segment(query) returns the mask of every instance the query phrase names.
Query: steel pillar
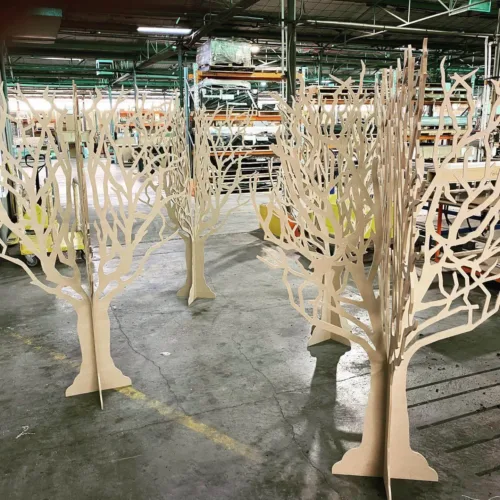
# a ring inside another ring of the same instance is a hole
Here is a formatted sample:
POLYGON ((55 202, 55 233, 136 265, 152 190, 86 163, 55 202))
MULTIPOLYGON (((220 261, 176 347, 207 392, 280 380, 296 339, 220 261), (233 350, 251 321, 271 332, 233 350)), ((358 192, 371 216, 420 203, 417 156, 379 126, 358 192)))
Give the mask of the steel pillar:
POLYGON ((295 95, 296 87, 296 42, 297 38, 296 29, 296 0, 287 0, 287 79, 287 103, 291 105, 292 99, 295 95))
MULTIPOLYGON (((5 41, 2 41, 0 47, 0 75, 2 83, 2 89, 5 100, 5 108, 8 114, 9 112, 8 89, 7 83, 6 68, 6 48, 5 41)), ((9 152, 13 155, 14 152, 13 147, 13 139, 12 130, 11 126, 10 121, 7 120, 4 132, 7 146, 8 146, 9 152)))
MULTIPOLYGON (((111 112, 113 108, 112 88, 110 84, 108 87, 108 96, 110 107, 111 112)), ((110 122, 110 129, 111 135, 114 139, 115 137, 115 126, 113 118, 110 122)))
MULTIPOLYGON (((194 142, 192 132, 192 127, 190 107, 191 102, 189 89, 187 83, 188 82, 189 68, 185 67, 183 70, 183 81, 185 88, 185 93, 186 97, 184 106, 185 120, 186 141, 188 152, 188 156, 190 164, 190 173, 192 180, 194 177, 193 152, 194 142)), ((193 73, 196 74, 197 70, 196 64, 193 68, 193 73)), ((194 92, 197 93, 198 91, 197 84, 194 87, 194 92)), ((195 110, 197 109, 195 104, 195 110)))
POLYGON ((133 82, 134 94, 135 104, 136 112, 138 109, 138 88, 137 84, 136 71, 134 66, 133 73, 133 82))
POLYGON ((183 56, 183 48, 181 43, 179 43, 178 48, 178 70, 179 92, 179 96, 180 106, 182 107, 184 103, 184 79, 183 56))
POLYGON ((318 85, 321 86, 322 79, 323 65, 322 66, 323 60, 322 62, 323 54, 323 50, 321 50, 319 54, 318 63, 318 85))

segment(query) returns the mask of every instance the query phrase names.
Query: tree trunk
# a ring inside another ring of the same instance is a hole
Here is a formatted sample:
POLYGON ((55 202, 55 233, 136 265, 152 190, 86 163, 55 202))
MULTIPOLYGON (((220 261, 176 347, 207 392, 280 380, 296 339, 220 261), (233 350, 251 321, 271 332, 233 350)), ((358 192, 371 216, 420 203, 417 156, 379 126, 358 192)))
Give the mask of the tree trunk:
POLYGON ((407 385, 407 370, 411 355, 402 361, 391 376, 388 389, 387 438, 386 476, 388 480, 392 478, 431 481, 438 481, 437 472, 429 466, 427 461, 421 454, 411 450, 409 420, 406 389, 407 385))
POLYGON ((186 273, 186 281, 183 287, 177 292, 177 296, 185 298, 188 298, 191 289, 192 283, 193 272, 192 265, 192 242, 191 237, 181 236, 185 244, 186 273))
POLYGON ((94 299, 91 307, 90 302, 86 301, 84 306, 78 308, 77 313, 78 321, 77 326, 82 355, 82 361, 80 372, 73 383, 66 391, 66 396, 70 396, 131 385, 131 379, 125 376, 115 365, 111 357, 110 348, 110 321, 108 311, 108 302, 94 299))
POLYGON ((409 359, 405 359, 389 378, 387 361, 383 357, 375 358, 370 360, 371 370, 371 383, 369 397, 365 417, 362 441, 360 447, 349 450, 340 461, 333 466, 332 470, 333 474, 385 477, 390 492, 390 478, 417 480, 437 481, 437 474, 428 464, 424 457, 410 448, 409 422, 406 391, 406 376, 409 359))
POLYGON ((103 390, 123 387, 131 385, 131 379, 123 374, 115 365, 111 355, 111 343, 110 341, 111 327, 109 315, 109 302, 105 300, 99 300, 94 296, 93 320, 98 373, 100 378, 101 389, 103 390))
POLYGON ((204 269, 205 267, 205 252, 204 248, 205 240, 198 238, 191 239, 185 238, 186 250, 186 258, 187 276, 186 283, 179 291, 177 295, 181 297, 188 297, 188 304, 191 305, 195 300, 200 298, 211 299, 215 298, 215 294, 211 289, 206 282, 204 269))
MULTIPOLYGON (((321 320, 349 331, 350 329, 348 323, 342 320, 340 316, 331 310, 332 298, 326 289, 323 295, 321 320)), ((340 335, 319 327, 313 326, 311 330, 311 336, 308 342, 308 346, 312 346, 328 340, 332 340, 350 347, 352 342, 340 335)), ((324 280, 328 283, 332 283, 333 289, 339 290, 340 286, 340 274, 335 268, 325 276, 324 280)))
POLYGON ((80 301, 77 308, 75 308, 77 315, 77 332, 80 345, 82 360, 79 373, 70 387, 66 391, 66 397, 96 391, 98 390, 98 386, 95 351, 93 337, 92 317, 91 304, 90 300, 86 298, 80 301))
POLYGON ((205 275, 205 241, 202 239, 196 239, 193 241, 192 262, 192 268, 193 283, 189 295, 188 304, 191 305, 195 300, 200 298, 209 299, 215 298, 215 294, 206 282, 205 275))
POLYGON ((387 382, 387 366, 386 361, 382 356, 372 355, 370 360, 371 372, 370 389, 366 411, 361 445, 346 452, 341 461, 333 465, 332 473, 349 475, 382 477, 384 473, 385 442, 386 428, 385 430, 386 414, 387 382))

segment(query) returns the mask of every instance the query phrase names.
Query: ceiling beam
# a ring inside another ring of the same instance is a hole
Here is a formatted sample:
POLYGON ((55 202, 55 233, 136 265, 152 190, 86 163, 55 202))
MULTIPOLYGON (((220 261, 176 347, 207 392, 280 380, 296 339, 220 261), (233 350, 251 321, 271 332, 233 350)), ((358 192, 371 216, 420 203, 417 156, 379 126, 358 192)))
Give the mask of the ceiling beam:
MULTIPOLYGON (((408 0, 349 0, 349 3, 362 4, 369 7, 377 7, 396 8, 402 11, 408 11, 408 0)), ((411 11, 417 10, 430 13, 444 11, 444 7, 438 2, 422 0, 411 0, 411 11)), ((455 17, 465 17, 470 18, 471 16, 483 18, 497 19, 497 11, 494 7, 490 12, 468 11, 456 14, 455 17)), ((261 17, 268 21, 275 22, 279 22, 279 15, 277 12, 261 11, 256 10, 252 12, 252 16, 261 17)), ((327 19, 335 20, 334 16, 316 17, 318 19, 329 20, 327 19)), ((444 3, 448 3, 446 0, 444 3)))
MULTIPOLYGON (((376 39, 360 39, 349 42, 348 47, 359 46, 359 51, 364 46, 376 47, 382 49, 405 46, 409 44, 415 47, 421 46, 422 40, 422 35, 418 35, 414 33, 393 33, 391 34, 385 34, 384 37, 376 39)), ((344 40, 336 38, 339 31, 356 31, 357 28, 327 26, 325 25, 318 25, 313 28, 316 32, 308 31, 304 31, 304 26, 300 26, 297 32, 297 36, 298 42, 310 42, 318 44, 325 43, 333 44, 332 47, 345 48, 344 40)), ((466 44, 469 49, 472 45, 485 47, 483 38, 456 38, 445 37, 434 34, 428 34, 426 35, 431 41, 439 38, 439 45, 435 44, 435 48, 443 49, 458 49, 463 50, 466 44)), ((223 37, 237 37, 258 38, 261 40, 280 40, 280 30, 276 30, 256 31, 251 34, 246 31, 231 29, 224 29, 222 30, 217 30, 216 35, 223 37)), ((430 48, 434 48, 432 44, 430 48)))
MULTIPOLYGON (((367 5, 371 5, 375 4, 381 7, 397 7, 407 11, 408 7, 408 0, 388 0, 384 1, 376 0, 350 0, 350 1, 363 3, 367 5)), ((411 9, 417 9, 421 10, 437 12, 444 11, 444 7, 440 3, 436 2, 432 2, 423 0, 411 0, 411 9)), ((490 17, 497 18, 497 13, 493 10, 489 13, 484 12, 478 13, 483 17, 490 17)))
POLYGON ((178 54, 178 50, 172 50, 171 46, 163 49, 147 59, 141 62, 136 66, 136 70, 141 70, 153 65, 159 62, 164 61, 171 58, 178 54))
MULTIPOLYGON (((169 47, 168 47, 158 52, 149 58, 143 61, 136 65, 134 71, 138 71, 143 70, 157 63, 168 59, 173 56, 177 54, 177 50, 173 50, 169 47)), ((127 72, 115 79, 111 84, 112 86, 120 84, 127 80, 133 76, 133 72, 127 72)))
MULTIPOLYGON (((127 40, 123 43, 113 43, 94 35, 90 36, 87 35, 86 40, 67 40, 59 39, 51 44, 43 44, 44 48, 56 50, 70 50, 75 51, 92 49, 98 51, 104 51, 109 53, 114 52, 118 53, 129 52, 135 52, 139 53, 144 47, 144 42, 132 42, 131 40, 127 40)), ((13 41, 8 44, 9 49, 16 48, 25 48, 30 49, 40 47, 41 44, 36 44, 27 42, 13 41)))
MULTIPOLYGON (((383 31, 368 34, 371 36, 384 33, 388 31, 398 33, 421 33, 427 35, 431 35, 447 37, 469 37, 474 38, 491 36, 491 33, 484 32, 476 33, 461 31, 451 31, 416 27, 408 25, 424 20, 420 19, 410 23, 406 23, 401 25, 386 25, 367 23, 361 23, 342 21, 308 21, 308 24, 317 27, 321 25, 339 27, 360 31, 374 29, 383 31)), ((348 39, 346 43, 350 43, 348 39)), ((484 2, 488 0, 481 0, 484 2)))
POLYGON ((60 57, 78 59, 101 59, 124 60, 133 61, 137 56, 137 52, 109 52, 105 50, 105 44, 103 47, 104 51, 101 51, 95 48, 84 50, 70 50, 54 49, 49 46, 37 45, 39 46, 25 47, 9 47, 9 55, 26 56, 39 57, 43 58, 48 57, 60 57))
MULTIPOLYGON (((369 50, 359 49, 353 52, 343 50, 337 51, 331 49, 322 54, 321 60, 318 53, 298 51, 297 56, 297 63, 301 66, 316 66, 320 60, 322 67, 335 66, 342 62, 348 61, 359 65, 359 61, 364 61, 367 66, 382 66, 393 62, 402 57, 402 51, 387 51, 377 55, 369 50)), ((97 75, 98 69, 93 65, 80 66, 69 64, 65 65, 59 64, 44 64, 38 61, 32 64, 24 62, 9 63, 8 67, 15 73, 16 77, 31 75, 35 78, 52 77, 70 77, 67 75, 90 76, 101 78, 108 78, 102 75, 97 75)), ((158 69, 151 69, 146 72, 140 72, 136 74, 137 78, 155 78, 159 79, 168 78, 175 79, 176 75, 167 75, 177 65, 177 61, 171 61, 169 66, 158 69)), ((478 61, 483 59, 484 53, 480 51, 470 53, 466 55, 453 52, 447 57, 447 64, 462 62, 466 66, 465 59, 473 57, 478 61)), ((439 61, 443 54, 433 52, 429 54, 430 61, 439 61)), ((184 61, 188 62, 194 62, 194 55, 190 54, 184 61)), ((114 68, 107 71, 117 74, 122 71, 114 68)))

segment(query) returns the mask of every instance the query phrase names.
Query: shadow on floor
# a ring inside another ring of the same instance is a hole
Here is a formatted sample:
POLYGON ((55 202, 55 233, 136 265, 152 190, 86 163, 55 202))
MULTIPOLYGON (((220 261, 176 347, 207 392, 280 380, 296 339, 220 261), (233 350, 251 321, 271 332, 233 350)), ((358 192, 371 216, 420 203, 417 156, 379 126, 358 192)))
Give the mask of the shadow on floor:
POLYGON ((286 448, 270 455, 263 468, 249 487, 250 491, 238 492, 238 499, 280 499, 308 500, 349 498, 354 500, 384 498, 383 482, 379 479, 335 476, 331 474, 332 465, 340 459, 346 450, 345 442, 349 442, 358 445, 361 440, 361 433, 338 429, 334 417, 334 409, 337 403, 337 366, 342 356, 349 349, 342 345, 330 341, 308 348, 309 353, 317 360, 308 395, 303 391, 278 394, 280 408, 285 420, 291 440, 286 448))

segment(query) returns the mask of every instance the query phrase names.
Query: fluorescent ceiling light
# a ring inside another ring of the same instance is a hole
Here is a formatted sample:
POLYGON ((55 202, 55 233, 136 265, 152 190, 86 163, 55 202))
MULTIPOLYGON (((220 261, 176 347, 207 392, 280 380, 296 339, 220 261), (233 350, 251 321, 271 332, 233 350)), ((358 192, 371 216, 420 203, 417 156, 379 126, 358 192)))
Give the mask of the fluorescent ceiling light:
POLYGON ((63 57, 42 57, 42 59, 51 60, 67 60, 78 61, 82 61, 82 59, 81 58, 63 57))
POLYGON ((159 34, 173 35, 182 36, 191 34, 192 29, 188 28, 164 27, 137 27, 137 31, 142 33, 159 34))

